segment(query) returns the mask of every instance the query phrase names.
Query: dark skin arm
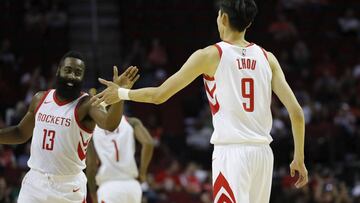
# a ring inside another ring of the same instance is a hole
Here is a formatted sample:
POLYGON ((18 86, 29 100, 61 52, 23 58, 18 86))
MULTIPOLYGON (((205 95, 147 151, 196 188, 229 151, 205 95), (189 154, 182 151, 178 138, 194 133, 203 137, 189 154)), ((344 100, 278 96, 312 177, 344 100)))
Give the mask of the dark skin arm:
POLYGON ((97 164, 99 159, 95 150, 95 148, 92 140, 89 144, 87 151, 87 158, 86 162, 87 166, 86 170, 86 174, 88 181, 88 189, 92 199, 94 203, 97 203, 97 187, 95 178, 98 168, 98 164, 97 164))
POLYGON ((18 125, 0 129, 0 143, 3 144, 20 144, 24 143, 29 140, 32 136, 35 123, 35 110, 39 103, 42 97, 44 96, 45 92, 39 92, 35 95, 34 95, 30 104, 28 110, 26 114, 23 118, 18 125))
POLYGON ((134 135, 136 139, 142 146, 141 153, 141 157, 139 171, 139 178, 140 182, 142 182, 146 181, 146 176, 148 167, 152 158, 154 146, 154 142, 153 139, 148 131, 139 119, 133 117, 131 118, 127 118, 127 119, 129 123, 134 129, 134 135))

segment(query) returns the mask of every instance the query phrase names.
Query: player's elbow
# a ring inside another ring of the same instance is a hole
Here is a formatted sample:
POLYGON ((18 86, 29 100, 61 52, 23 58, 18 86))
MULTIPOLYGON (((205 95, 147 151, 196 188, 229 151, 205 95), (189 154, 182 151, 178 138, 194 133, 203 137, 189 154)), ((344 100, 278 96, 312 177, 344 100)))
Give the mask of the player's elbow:
POLYGON ((297 106, 290 111, 290 115, 292 119, 298 122, 305 122, 303 110, 302 110, 301 106, 297 106))
POLYGON ((160 92, 154 96, 153 99, 153 103, 157 105, 161 104, 167 101, 169 98, 164 95, 166 94, 164 94, 160 92))
POLYGON ((119 125, 120 123, 120 119, 119 121, 115 121, 112 119, 108 119, 101 125, 98 126, 101 128, 107 130, 111 132, 115 131, 119 125))
POLYGON ((15 134, 17 135, 16 138, 15 142, 12 144, 23 144, 27 142, 31 137, 31 133, 30 135, 29 132, 23 132, 23 129, 22 131, 18 125, 16 128, 17 133, 15 134))

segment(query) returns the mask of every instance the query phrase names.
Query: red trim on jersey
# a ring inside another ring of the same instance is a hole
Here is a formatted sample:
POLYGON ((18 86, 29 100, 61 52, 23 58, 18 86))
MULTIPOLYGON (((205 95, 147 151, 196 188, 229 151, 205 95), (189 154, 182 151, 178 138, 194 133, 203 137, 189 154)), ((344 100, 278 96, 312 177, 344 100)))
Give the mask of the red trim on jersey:
POLYGON ((203 74, 203 78, 206 80, 210 81, 214 81, 216 79, 213 77, 209 76, 205 74, 203 74))
POLYGON ((56 95, 56 89, 53 94, 53 98, 55 102, 58 106, 62 106, 67 104, 73 101, 75 100, 70 101, 72 100, 70 100, 60 101, 58 97, 56 95))
POLYGON ((78 155, 81 161, 85 159, 86 157, 86 150, 87 149, 83 150, 80 143, 78 143, 78 150, 77 148, 78 155))
POLYGON ((266 50, 261 47, 260 47, 262 50, 267 60, 268 60, 268 56, 267 55, 266 50))
POLYGON ((217 44, 215 44, 213 45, 217 48, 220 58, 222 57, 222 51, 221 47, 217 44))
POLYGON ((203 84, 205 84, 205 88, 208 93, 212 99, 213 97, 214 99, 214 93, 216 89, 216 83, 214 86, 210 91, 210 89, 206 82, 203 84))
POLYGON ((213 195, 214 200, 217 194, 218 194, 222 187, 223 188, 224 188, 226 192, 230 195, 231 201, 228 196, 227 196, 223 193, 220 197, 218 201, 218 203, 228 202, 235 203, 236 203, 236 199, 235 198, 232 190, 228 182, 221 172, 220 172, 214 184, 213 189, 214 192, 213 195))
POLYGON ((93 132, 93 130, 89 129, 82 125, 82 124, 79 119, 78 112, 79 105, 81 104, 81 100, 84 98, 86 97, 84 97, 80 99, 77 104, 74 110, 75 119, 78 126, 84 131, 90 134, 94 133, 93 132))
POLYGON ((103 200, 101 200, 101 203, 105 203, 105 201, 103 200))
POLYGON ((249 47, 255 44, 251 42, 251 43, 246 46, 247 47, 249 47))
POLYGON ((83 201, 82 202, 82 203, 86 203, 86 196, 83 201))
POLYGON ((219 110, 220 106, 216 96, 215 97, 215 101, 216 103, 214 104, 213 105, 209 99, 209 104, 212 115, 215 115, 219 110))
MULTIPOLYGON (((228 41, 223 40, 223 42, 225 42, 231 45, 235 45, 234 44, 228 41)), ((249 44, 244 47, 249 47, 255 44, 251 42, 249 44)))
POLYGON ((51 90, 47 90, 44 94, 40 101, 35 109, 34 114, 35 116, 37 112, 40 107, 49 93, 51 90))

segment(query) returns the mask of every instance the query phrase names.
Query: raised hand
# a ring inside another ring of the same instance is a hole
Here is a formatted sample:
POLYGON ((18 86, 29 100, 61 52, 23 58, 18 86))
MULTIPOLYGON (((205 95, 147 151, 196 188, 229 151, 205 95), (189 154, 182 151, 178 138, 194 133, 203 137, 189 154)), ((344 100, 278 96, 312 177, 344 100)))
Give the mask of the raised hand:
POLYGON ((305 166, 304 162, 296 159, 295 159, 291 162, 290 167, 290 173, 291 177, 294 177, 297 171, 299 176, 298 179, 295 184, 296 188, 300 188, 307 184, 308 182, 308 172, 305 166))
POLYGON ((140 75, 136 73, 138 73, 138 68, 135 66, 131 66, 126 69, 124 73, 119 76, 118 74, 118 70, 116 66, 114 66, 113 69, 113 82, 115 83, 121 87, 128 89, 131 89, 135 82, 139 79, 140 75))
POLYGON ((131 66, 127 68, 125 72, 119 76, 118 74, 118 70, 116 66, 114 66, 113 71, 113 82, 105 80, 101 78, 99 78, 99 82, 107 86, 105 90, 98 94, 93 97, 92 96, 91 102, 93 106, 98 106, 100 105, 105 106, 110 105, 116 103, 120 101, 120 99, 118 96, 118 88, 120 87, 128 89, 130 89, 139 78, 138 70, 136 66, 131 66))
POLYGON ((97 106, 101 105, 105 106, 110 105, 116 103, 120 101, 120 99, 118 96, 118 91, 119 85, 113 82, 109 81, 99 78, 99 82, 107 86, 107 88, 100 93, 92 97, 91 102, 93 106, 97 106))

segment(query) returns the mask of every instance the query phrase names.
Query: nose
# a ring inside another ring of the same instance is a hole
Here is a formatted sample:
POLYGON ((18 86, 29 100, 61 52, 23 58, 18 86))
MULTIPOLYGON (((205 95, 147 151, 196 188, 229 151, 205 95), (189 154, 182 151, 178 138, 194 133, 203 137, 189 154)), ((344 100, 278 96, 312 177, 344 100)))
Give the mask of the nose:
POLYGON ((74 72, 70 72, 72 73, 67 74, 68 79, 74 80, 76 77, 74 72))

